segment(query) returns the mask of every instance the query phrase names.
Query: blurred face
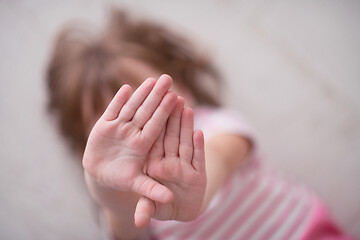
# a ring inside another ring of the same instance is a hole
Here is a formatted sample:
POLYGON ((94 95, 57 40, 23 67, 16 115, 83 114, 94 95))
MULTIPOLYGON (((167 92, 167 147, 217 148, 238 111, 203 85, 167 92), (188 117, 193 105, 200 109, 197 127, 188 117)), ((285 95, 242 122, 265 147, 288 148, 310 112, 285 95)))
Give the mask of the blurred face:
MULTIPOLYGON (((133 77, 140 80, 136 81, 127 82, 134 90, 141 85, 144 80, 150 77, 153 77, 157 79, 163 74, 156 69, 138 60, 130 59, 122 60, 121 64, 126 67, 126 68, 133 77)), ((85 130, 88 135, 96 122, 103 113, 95 113, 91 105, 90 96, 86 93, 83 98, 83 115, 85 130)), ((177 94, 185 99, 185 105, 191 107, 195 107, 195 100, 193 96, 189 90, 182 84, 174 79, 173 84, 170 90, 176 92, 177 94)), ((104 110, 111 100, 113 96, 112 92, 108 91, 103 93, 105 106, 104 105, 104 110)))
MULTIPOLYGON (((141 85, 142 82, 146 79, 150 77, 153 77, 157 79, 164 73, 159 71, 151 66, 148 65, 138 60, 131 59, 129 59, 124 62, 124 66, 128 66, 128 69, 135 78, 140 80, 137 82, 130 82, 128 83, 134 90, 141 85)), ((195 101, 194 97, 190 91, 179 81, 176 81, 176 79, 173 79, 173 84, 171 88, 170 87, 170 91, 173 91, 186 100, 185 105, 189 107, 194 107, 195 105, 195 101)))

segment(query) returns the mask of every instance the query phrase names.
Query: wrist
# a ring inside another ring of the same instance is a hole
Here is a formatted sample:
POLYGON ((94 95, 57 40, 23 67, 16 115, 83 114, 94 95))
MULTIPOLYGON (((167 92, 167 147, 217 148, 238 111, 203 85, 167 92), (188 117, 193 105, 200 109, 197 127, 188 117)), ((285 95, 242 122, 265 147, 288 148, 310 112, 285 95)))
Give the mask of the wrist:
POLYGON ((141 239, 144 235, 146 237, 147 229, 142 229, 136 228, 134 221, 134 214, 136 205, 139 199, 139 195, 132 192, 128 192, 118 191, 103 185, 85 171, 85 177, 88 189, 91 195, 99 205, 101 209, 101 228, 104 236, 110 239, 141 239))

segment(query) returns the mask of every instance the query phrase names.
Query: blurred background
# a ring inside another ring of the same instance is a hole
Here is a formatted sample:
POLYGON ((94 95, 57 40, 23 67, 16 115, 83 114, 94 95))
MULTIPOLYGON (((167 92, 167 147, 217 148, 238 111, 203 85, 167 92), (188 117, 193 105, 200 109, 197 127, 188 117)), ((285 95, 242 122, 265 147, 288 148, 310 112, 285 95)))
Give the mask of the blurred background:
POLYGON ((225 104, 242 113, 257 131, 261 155, 267 163, 295 182, 307 185, 320 195, 327 204, 334 217, 345 230, 360 238, 360 7, 360 1, 310 0, 300 1, 270 0, 239 1, 233 0, 173 1, 110 1, 86 0, 42 1, 0 0, 0 235, 0 239, 100 239, 96 216, 85 186, 80 165, 59 136, 50 117, 46 115, 46 96, 44 74, 54 38, 60 27, 72 20, 82 20, 95 30, 100 29, 106 19, 106 11, 113 5, 125 8, 137 15, 156 20, 188 36, 208 51, 222 71, 226 81, 224 88, 225 104))

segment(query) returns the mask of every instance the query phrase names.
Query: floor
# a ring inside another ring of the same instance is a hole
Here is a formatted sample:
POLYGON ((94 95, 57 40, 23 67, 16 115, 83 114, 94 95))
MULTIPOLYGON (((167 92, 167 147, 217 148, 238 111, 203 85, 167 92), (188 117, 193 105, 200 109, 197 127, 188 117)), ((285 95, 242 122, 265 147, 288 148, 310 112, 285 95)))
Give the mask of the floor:
POLYGON ((53 119, 45 113, 46 94, 44 82, 44 72, 55 34, 64 23, 74 19, 87 21, 95 29, 100 28, 105 18, 106 9, 115 4, 172 26, 177 31, 182 31, 200 43, 201 49, 214 58, 224 75, 224 103, 244 114, 257 131, 261 155, 265 161, 293 181, 307 185, 322 197, 341 226, 354 236, 360 238, 360 110, 360 1, 341 1, 329 0, 309 1, 262 0, 244 1, 227 0, 193 1, 190 5, 183 1, 106 1, 88 0, 66 1, 43 0, 27 1, 0 1, 0 4, 0 92, 0 239, 100 239, 94 206, 87 194, 79 162, 71 153, 54 128, 53 119))

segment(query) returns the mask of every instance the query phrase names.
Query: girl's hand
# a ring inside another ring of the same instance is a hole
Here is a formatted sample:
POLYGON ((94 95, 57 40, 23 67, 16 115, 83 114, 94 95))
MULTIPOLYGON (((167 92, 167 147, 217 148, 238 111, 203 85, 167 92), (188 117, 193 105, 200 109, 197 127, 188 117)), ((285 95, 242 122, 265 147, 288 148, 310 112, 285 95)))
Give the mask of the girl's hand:
POLYGON ((101 117, 94 126, 89 136, 83 158, 83 165, 87 173, 97 180, 100 184, 113 189, 121 191, 128 191, 135 192, 148 198, 161 203, 169 203, 173 201, 173 194, 170 190, 148 176, 144 172, 144 166, 149 154, 151 148, 165 126, 169 116, 177 102, 177 94, 168 91, 172 83, 172 79, 167 75, 162 75, 158 80, 151 78, 145 80, 137 90, 131 95, 131 87, 127 85, 122 86, 113 99, 101 117))
POLYGON ((204 146, 204 139, 201 131, 193 131, 193 111, 189 108, 184 108, 184 100, 180 97, 170 116, 166 127, 151 149, 146 171, 148 175, 170 189, 174 194, 174 201, 170 204, 165 204, 154 201, 146 197, 140 198, 135 211, 135 224, 139 227, 144 227, 148 225, 151 217, 161 220, 170 220, 189 221, 195 219, 200 213, 206 188, 206 176, 204 146))

